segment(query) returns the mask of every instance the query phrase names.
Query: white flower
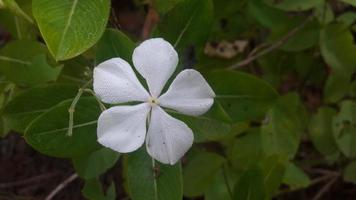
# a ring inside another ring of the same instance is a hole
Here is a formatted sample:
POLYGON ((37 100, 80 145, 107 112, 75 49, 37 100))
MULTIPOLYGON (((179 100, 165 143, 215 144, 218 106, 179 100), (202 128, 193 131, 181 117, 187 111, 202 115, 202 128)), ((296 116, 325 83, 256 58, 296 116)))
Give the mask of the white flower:
POLYGON ((97 130, 98 142, 104 146, 119 152, 125 153, 134 151, 141 147, 146 137, 146 144, 147 152, 155 159, 163 163, 175 164, 187 151, 192 145, 194 136, 191 129, 183 122, 172 117, 163 110, 162 107, 174 110, 187 115, 195 116, 203 114, 209 110, 213 103, 215 95, 213 91, 200 73, 192 69, 188 69, 179 73, 165 93, 160 95, 166 83, 175 70, 178 62, 178 55, 172 46, 166 41, 160 38, 146 40, 142 43, 134 50, 132 59, 136 70, 146 81, 149 89, 148 93, 137 78, 134 71, 127 62, 120 58, 113 58, 98 65, 94 70, 94 90, 97 96, 104 102, 110 104, 115 104, 129 102, 141 102, 136 105, 115 106, 103 112, 99 117, 97 130), (148 122, 148 130, 146 130, 147 124, 148 122))

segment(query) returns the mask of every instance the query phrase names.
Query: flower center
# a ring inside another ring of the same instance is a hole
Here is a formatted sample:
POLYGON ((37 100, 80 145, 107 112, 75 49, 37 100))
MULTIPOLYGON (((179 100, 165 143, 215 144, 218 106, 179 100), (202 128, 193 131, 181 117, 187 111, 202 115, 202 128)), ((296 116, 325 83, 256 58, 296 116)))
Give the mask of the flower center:
POLYGON ((155 106, 159 104, 159 103, 158 99, 154 97, 150 97, 148 101, 148 102, 151 106, 155 106))

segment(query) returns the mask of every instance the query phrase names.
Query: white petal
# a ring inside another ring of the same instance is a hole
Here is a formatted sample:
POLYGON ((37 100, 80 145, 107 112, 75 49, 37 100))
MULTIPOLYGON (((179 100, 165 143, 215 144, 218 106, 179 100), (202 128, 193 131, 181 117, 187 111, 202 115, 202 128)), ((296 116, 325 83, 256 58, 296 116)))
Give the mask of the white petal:
POLYGON ((170 108, 187 115, 197 116, 203 114, 209 110, 212 105, 214 101, 215 94, 211 88, 203 77, 198 71, 192 69, 188 69, 179 73, 170 86, 166 93, 159 97, 159 104, 164 107, 170 108))
POLYGON ((192 131, 186 124, 181 121, 174 118, 167 114, 163 109, 158 106, 154 106, 152 109, 151 119, 146 139, 146 145, 148 153, 155 159, 163 163, 172 165, 176 163, 188 150, 192 146, 194 137, 192 131))
POLYGON ((98 120, 98 124, 97 131, 98 142, 104 146, 110 148, 114 150, 122 153, 131 152, 141 147, 144 142, 145 138, 146 130, 146 124, 147 118, 150 108, 147 103, 143 103, 138 105, 132 106, 116 106, 104 111, 100 116, 98 120))
POLYGON ((162 90, 165 84, 175 70, 178 63, 178 56, 172 45, 166 41, 161 38, 157 38, 153 39, 150 39, 143 42, 134 50, 133 57, 133 62, 135 67, 140 74, 146 79, 151 95, 155 97, 158 97, 162 90))
POLYGON ((148 93, 138 80, 132 68, 127 62, 120 58, 112 58, 112 59, 105 61, 94 68, 94 73, 93 84, 94 90, 96 94, 103 102, 108 103, 122 103, 132 101, 146 101, 149 97, 148 93))

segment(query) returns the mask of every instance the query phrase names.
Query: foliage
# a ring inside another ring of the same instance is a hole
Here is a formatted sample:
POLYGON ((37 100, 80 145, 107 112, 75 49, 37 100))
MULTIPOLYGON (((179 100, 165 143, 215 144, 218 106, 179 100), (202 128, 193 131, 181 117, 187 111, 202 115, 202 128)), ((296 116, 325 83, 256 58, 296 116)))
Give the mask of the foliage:
POLYGON ((143 148, 135 152, 122 155, 100 146, 96 140, 96 123, 102 107, 93 96, 81 93, 90 88, 93 68, 102 61, 114 57, 120 57, 131 63, 132 52, 141 40, 127 31, 118 29, 114 19, 113 6, 109 0, 0 0, 0 26, 11 38, 0 42, 0 138, 12 132, 23 135, 26 142, 39 152, 51 156, 71 159, 77 173, 85 182, 82 193, 88 200, 116 199, 116 187, 122 187, 131 199, 177 200, 202 196, 209 200, 229 199, 252 200, 270 199, 289 191, 309 187, 312 181, 304 169, 311 169, 315 166, 339 167, 345 181, 356 184, 356 145, 356 83, 355 79, 356 63, 356 47, 354 43, 356 15, 350 12, 356 4, 355 0, 341 0, 338 7, 325 0, 168 0, 145 1, 137 4, 137 8, 149 3, 149 9, 157 10, 160 20, 149 33, 151 37, 162 37, 173 44, 180 56, 178 71, 193 67, 202 73, 216 93, 215 104, 207 114, 197 117, 185 116, 169 111, 172 115, 186 123, 195 133, 194 146, 178 165, 170 166, 153 161, 143 148), (103 185, 100 177, 113 167, 120 167, 124 181, 103 185), (311 157, 300 158, 299 154, 304 151, 305 141, 312 143, 311 151, 322 158, 318 161, 311 157), (208 49, 206 44, 217 44, 208 49), (240 50, 242 42, 248 44, 240 50))

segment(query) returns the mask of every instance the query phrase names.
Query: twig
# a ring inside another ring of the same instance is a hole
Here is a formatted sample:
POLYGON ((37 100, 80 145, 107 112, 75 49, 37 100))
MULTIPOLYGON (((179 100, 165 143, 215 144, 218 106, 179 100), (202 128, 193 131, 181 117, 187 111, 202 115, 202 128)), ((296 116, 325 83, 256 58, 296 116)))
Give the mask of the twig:
POLYGON ((45 199, 46 200, 50 200, 59 192, 70 183, 75 180, 78 176, 76 173, 74 173, 57 186, 54 190, 53 189, 45 199))
POLYGON ((0 183, 0 188, 3 189, 13 187, 24 185, 30 184, 36 182, 47 179, 52 177, 57 174, 55 173, 51 173, 47 174, 43 174, 26 179, 17 181, 15 181, 7 183, 0 183))
POLYGON ((152 2, 150 2, 148 6, 148 12, 143 26, 142 33, 142 39, 147 39, 150 35, 152 31, 159 21, 159 15, 152 5, 152 2))
POLYGON ((330 188, 338 179, 338 177, 334 177, 331 181, 322 188, 312 200, 317 200, 321 199, 321 198, 330 188))
MULTIPOLYGON (((281 38, 272 44, 272 45, 256 54, 255 55, 249 56, 244 60, 240 61, 240 62, 233 65, 228 68, 230 70, 245 66, 249 64, 255 60, 265 55, 278 48, 284 44, 293 36, 301 30, 309 21, 312 17, 312 15, 311 15, 304 21, 299 25, 293 29, 281 38)), ((254 49, 253 52, 256 52, 254 49)))

